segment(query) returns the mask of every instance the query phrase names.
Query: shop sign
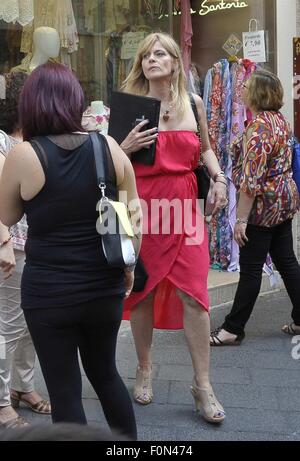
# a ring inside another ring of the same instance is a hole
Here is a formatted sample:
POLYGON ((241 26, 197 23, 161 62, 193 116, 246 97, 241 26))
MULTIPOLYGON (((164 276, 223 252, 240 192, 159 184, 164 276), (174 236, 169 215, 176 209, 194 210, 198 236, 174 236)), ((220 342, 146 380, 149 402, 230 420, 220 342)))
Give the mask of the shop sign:
POLYGON ((243 32, 243 40, 244 58, 252 61, 258 63, 266 63, 265 32, 264 30, 257 30, 255 31, 243 32))
MULTIPOLYGON (((200 16, 204 16, 211 13, 224 10, 235 9, 246 8, 249 6, 247 1, 243 1, 237 0, 233 1, 217 0, 203 0, 199 11, 195 10, 191 7, 191 15, 195 14, 199 14, 200 16)), ((176 11, 176 10, 172 13, 174 16, 181 15, 181 11, 176 11)), ((158 19, 170 16, 167 14, 158 17, 158 19)))
POLYGON ((199 11, 199 15, 203 16, 216 11, 241 8, 245 8, 249 6, 247 2, 245 1, 232 1, 228 2, 223 0, 211 3, 209 0, 203 0, 201 5, 201 9, 199 11))

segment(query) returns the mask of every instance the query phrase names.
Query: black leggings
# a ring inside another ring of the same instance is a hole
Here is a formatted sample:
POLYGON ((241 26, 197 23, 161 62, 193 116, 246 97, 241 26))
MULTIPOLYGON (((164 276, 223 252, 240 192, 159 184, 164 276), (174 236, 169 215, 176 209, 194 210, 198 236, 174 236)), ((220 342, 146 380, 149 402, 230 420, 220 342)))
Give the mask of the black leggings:
POLYGON ((54 423, 65 422, 87 424, 82 402, 82 382, 78 356, 78 348, 86 375, 98 396, 108 423, 111 429, 134 440, 137 438, 136 425, 132 403, 126 387, 116 369, 115 356, 117 337, 122 317, 123 299, 119 297, 108 297, 72 307, 44 309, 30 309, 24 311, 25 316, 40 363, 52 406, 52 418, 54 423))
POLYGON ((222 327, 230 333, 238 335, 243 335, 245 326, 251 314, 260 290, 262 278, 262 270, 268 253, 270 253, 272 260, 283 279, 287 291, 293 306, 292 314, 292 318, 295 324, 300 326, 300 268, 293 249, 292 221, 288 220, 279 225, 270 228, 251 225, 247 225, 246 234, 249 240, 244 247, 240 248, 240 277, 237 290, 231 312, 226 316, 225 321, 222 327))

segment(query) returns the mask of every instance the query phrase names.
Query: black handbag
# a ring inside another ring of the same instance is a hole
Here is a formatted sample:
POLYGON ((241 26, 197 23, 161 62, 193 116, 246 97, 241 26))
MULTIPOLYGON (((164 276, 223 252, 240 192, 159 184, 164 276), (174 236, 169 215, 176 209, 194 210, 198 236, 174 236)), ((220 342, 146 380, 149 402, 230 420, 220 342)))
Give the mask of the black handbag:
POLYGON ((206 167, 204 166, 198 166, 194 171, 195 177, 196 175, 198 190, 198 198, 206 200, 210 187, 210 177, 206 167))
POLYGON ((123 268, 135 264, 136 258, 133 242, 134 235, 126 206, 124 203, 115 201, 105 196, 106 186, 106 158, 105 150, 102 145, 105 141, 105 137, 93 131, 90 135, 93 147, 95 162, 95 166, 97 177, 97 181, 103 197, 99 200, 99 219, 97 222, 97 230, 101 236, 101 239, 103 252, 109 266, 117 268, 123 268))
MULTIPOLYGON (((198 197, 199 199, 203 199, 206 201, 207 197, 210 187, 210 178, 211 180, 209 173, 207 169, 204 165, 200 165, 194 170, 194 174, 196 175, 198 190, 198 197)), ((200 133, 199 118, 197 109, 195 101, 191 93, 190 95, 189 93, 191 105, 197 125, 197 134, 200 139, 200 133)))
POLYGON ((148 274, 143 263, 143 262, 139 256, 138 258, 134 273, 134 283, 132 291, 135 292, 140 292, 144 290, 148 278, 148 274))

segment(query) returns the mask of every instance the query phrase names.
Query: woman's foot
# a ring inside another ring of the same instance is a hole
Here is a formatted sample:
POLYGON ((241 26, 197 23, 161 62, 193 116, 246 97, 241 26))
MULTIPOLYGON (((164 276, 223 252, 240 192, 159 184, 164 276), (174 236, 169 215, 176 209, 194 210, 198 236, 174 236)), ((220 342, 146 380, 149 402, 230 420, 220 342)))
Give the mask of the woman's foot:
POLYGON ((35 391, 25 393, 13 390, 11 390, 11 396, 12 406, 15 408, 19 407, 21 401, 27 406, 34 412, 41 414, 51 414, 51 409, 50 402, 44 399, 35 391))
POLYGON ((210 384, 207 388, 201 388, 194 384, 191 387, 191 392, 194 398, 195 402, 196 411, 201 413, 202 417, 208 422, 218 424, 225 420, 225 412, 223 407, 217 399, 210 384))
POLYGON ((19 416, 17 412, 15 411, 11 405, 7 406, 0 407, 0 428, 17 428, 30 425, 23 418, 19 416))
POLYGON ((210 333, 210 346, 233 346, 240 345, 241 343, 244 338, 245 334, 237 335, 231 333, 227 331, 221 327, 220 327, 210 333))
POLYGON ((282 328, 282 331, 287 334, 292 335, 300 335, 300 326, 297 325, 293 322, 289 324, 285 324, 282 328))
POLYGON ((148 368, 142 368, 138 365, 136 372, 136 380, 133 391, 133 396, 135 401, 143 405, 146 405, 151 403, 153 397, 152 382, 152 367, 148 368))

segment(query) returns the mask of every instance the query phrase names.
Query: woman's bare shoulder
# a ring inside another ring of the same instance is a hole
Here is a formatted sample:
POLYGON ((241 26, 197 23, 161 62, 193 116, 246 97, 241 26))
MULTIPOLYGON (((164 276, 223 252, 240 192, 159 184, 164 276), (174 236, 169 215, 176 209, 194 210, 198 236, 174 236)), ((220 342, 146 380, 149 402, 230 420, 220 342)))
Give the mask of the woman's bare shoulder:
POLYGON ((29 142, 22 142, 17 144, 13 147, 12 148, 7 155, 7 162, 13 164, 17 166, 28 165, 32 164, 36 157, 35 152, 33 148, 29 142))

